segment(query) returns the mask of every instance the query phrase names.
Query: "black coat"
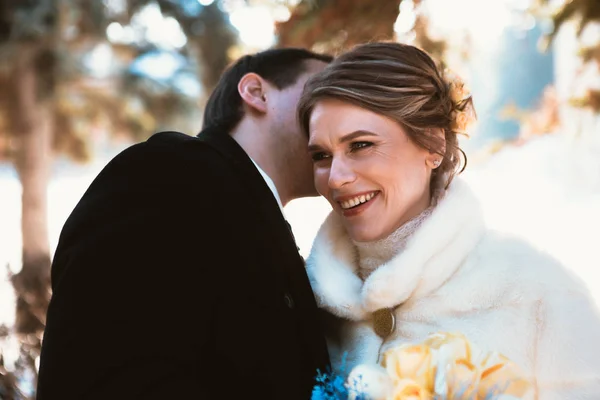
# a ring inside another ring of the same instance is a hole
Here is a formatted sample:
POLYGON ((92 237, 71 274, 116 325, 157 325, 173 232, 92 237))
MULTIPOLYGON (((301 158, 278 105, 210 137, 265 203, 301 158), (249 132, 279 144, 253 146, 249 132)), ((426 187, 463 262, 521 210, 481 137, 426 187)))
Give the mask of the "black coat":
POLYGON ((243 149, 229 135, 205 130, 198 138, 174 132, 163 132, 120 153, 97 176, 64 225, 52 265, 52 297, 43 341, 37 400, 98 399, 309 399, 317 370, 329 365, 325 340, 318 320, 316 303, 301 258, 273 194, 243 149))

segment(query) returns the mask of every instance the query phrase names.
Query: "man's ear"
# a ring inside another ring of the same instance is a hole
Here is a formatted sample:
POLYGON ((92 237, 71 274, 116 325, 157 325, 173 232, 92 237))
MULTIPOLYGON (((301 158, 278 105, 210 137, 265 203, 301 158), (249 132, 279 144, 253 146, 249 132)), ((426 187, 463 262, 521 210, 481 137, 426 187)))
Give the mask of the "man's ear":
POLYGON ((267 85, 263 78, 254 73, 246 73, 240 80, 238 84, 238 91, 244 103, 253 110, 262 113, 266 113, 267 109, 267 101, 265 92, 267 88, 267 85))

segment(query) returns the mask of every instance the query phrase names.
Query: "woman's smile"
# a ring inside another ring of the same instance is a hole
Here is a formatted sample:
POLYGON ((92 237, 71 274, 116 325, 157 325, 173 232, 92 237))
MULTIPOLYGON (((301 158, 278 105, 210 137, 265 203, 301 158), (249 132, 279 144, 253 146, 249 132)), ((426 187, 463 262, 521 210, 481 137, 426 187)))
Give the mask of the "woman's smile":
POLYGON ((352 217, 358 215, 362 213, 375 202, 380 192, 378 191, 370 191, 347 196, 341 196, 335 199, 342 210, 342 215, 345 217, 352 217))

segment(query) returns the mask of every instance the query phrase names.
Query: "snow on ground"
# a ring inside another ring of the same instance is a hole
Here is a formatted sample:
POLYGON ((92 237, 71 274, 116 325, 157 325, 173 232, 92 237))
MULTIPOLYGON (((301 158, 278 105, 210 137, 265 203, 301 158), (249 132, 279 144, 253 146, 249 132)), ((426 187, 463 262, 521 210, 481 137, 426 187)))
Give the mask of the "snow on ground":
POLYGON ((584 145, 567 137, 555 135, 539 138, 520 147, 507 149, 499 153, 486 164, 467 175, 481 198, 485 211, 487 223, 495 229, 515 234, 528 240, 531 244, 553 256, 586 282, 596 300, 600 305, 600 253, 595 250, 600 242, 600 148, 594 148, 591 143, 584 145))

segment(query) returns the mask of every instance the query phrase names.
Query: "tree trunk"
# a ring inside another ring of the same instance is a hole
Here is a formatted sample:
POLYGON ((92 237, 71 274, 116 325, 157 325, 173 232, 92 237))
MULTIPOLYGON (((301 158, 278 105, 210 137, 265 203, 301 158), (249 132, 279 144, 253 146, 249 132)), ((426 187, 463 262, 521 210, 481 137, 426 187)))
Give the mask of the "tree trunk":
POLYGON ((40 101, 39 62, 44 52, 41 47, 32 44, 22 46, 16 55, 15 66, 12 83, 14 88, 13 124, 18 142, 18 152, 15 164, 22 186, 22 270, 12 277, 17 300, 16 309, 15 331, 22 341, 22 353, 25 357, 25 362, 36 373, 34 362, 39 355, 42 334, 45 324, 45 316, 50 297, 50 255, 47 220, 47 190, 52 160, 52 141, 53 129, 51 108, 47 102, 40 101))

